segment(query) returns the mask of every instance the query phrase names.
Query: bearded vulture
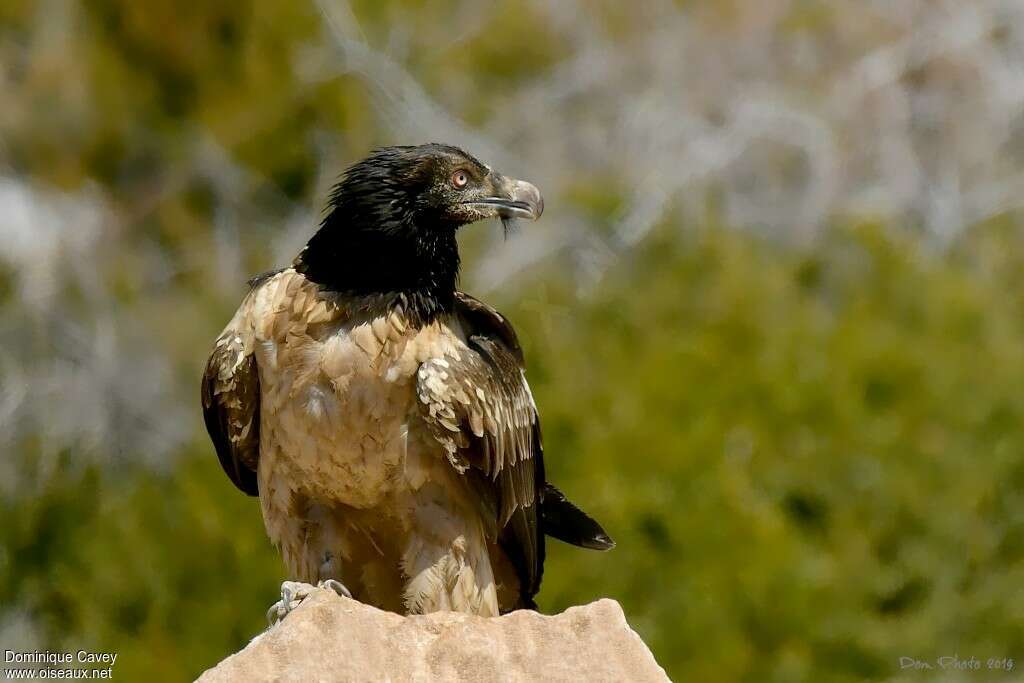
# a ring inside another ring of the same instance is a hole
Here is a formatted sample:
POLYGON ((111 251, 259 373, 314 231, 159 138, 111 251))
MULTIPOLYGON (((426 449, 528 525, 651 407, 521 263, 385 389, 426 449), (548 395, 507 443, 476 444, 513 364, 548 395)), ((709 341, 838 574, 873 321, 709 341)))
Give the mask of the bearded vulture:
POLYGON ((535 185, 503 176, 456 147, 432 144, 379 149, 348 169, 331 194, 322 224, 290 267, 252 279, 247 295, 215 344, 201 383, 205 422, 224 471, 242 492, 259 497, 265 528, 296 582, 286 582, 271 614, 281 618, 318 583, 383 609, 411 615, 447 609, 492 617, 519 608, 533 608, 542 577, 546 535, 586 548, 605 550, 615 545, 602 528, 545 479, 539 417, 524 372, 523 355, 512 325, 496 310, 456 288, 460 262, 456 237, 458 227, 488 218, 540 218, 544 201, 535 185))

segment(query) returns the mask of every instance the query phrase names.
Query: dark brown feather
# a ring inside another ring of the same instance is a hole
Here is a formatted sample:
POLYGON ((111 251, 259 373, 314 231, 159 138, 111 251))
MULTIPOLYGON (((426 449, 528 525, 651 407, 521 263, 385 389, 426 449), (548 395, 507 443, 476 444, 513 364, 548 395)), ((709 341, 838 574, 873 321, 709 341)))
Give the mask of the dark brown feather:
POLYGON ((258 495, 256 471, 259 456, 260 400, 259 378, 254 356, 246 353, 239 334, 229 327, 219 338, 209 359, 202 381, 202 403, 205 422, 222 467, 236 487, 252 497, 258 495))

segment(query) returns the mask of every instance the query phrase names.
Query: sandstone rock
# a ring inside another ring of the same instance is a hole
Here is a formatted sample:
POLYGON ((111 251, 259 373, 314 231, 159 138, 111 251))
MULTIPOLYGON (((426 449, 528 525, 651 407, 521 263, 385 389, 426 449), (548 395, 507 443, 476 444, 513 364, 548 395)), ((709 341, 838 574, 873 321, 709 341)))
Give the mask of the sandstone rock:
POLYGON ((199 683, 278 681, 471 681, 476 682, 499 681, 665 681, 669 680, 639 636, 629 628, 618 602, 605 599, 552 616, 522 610, 495 619, 452 613, 405 617, 380 610, 336 595, 332 590, 320 590, 311 595, 281 623, 253 640, 248 646, 203 674, 199 683))

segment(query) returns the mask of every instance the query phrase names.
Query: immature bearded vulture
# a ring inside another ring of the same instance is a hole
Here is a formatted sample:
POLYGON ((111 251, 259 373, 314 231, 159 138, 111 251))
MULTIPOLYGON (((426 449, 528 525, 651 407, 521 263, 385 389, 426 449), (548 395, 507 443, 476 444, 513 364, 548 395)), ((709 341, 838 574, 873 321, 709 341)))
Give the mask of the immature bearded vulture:
POLYGON ((318 583, 384 609, 412 614, 448 609, 490 616, 518 608, 533 608, 543 571, 545 534, 587 548, 608 549, 614 544, 601 527, 545 480, 538 413, 523 372, 523 356, 512 327, 495 309, 456 289, 460 261, 455 234, 460 226, 488 218, 539 218, 544 204, 536 186, 504 177, 456 147, 432 145, 380 149, 349 169, 333 192, 321 227, 289 268, 255 278, 238 311, 217 340, 202 380, 202 401, 207 427, 224 470, 239 489, 260 499, 265 527, 297 583, 286 582, 272 612, 281 618, 318 583))

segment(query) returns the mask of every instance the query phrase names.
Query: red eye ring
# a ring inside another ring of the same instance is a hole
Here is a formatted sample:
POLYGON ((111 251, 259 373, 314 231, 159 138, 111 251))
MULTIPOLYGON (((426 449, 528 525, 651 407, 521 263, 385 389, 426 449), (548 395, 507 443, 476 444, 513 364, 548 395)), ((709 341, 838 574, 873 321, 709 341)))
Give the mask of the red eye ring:
POLYGON ((463 189, 469 184, 469 174, 464 170, 461 169, 454 172, 451 178, 452 185, 457 189, 463 189))

